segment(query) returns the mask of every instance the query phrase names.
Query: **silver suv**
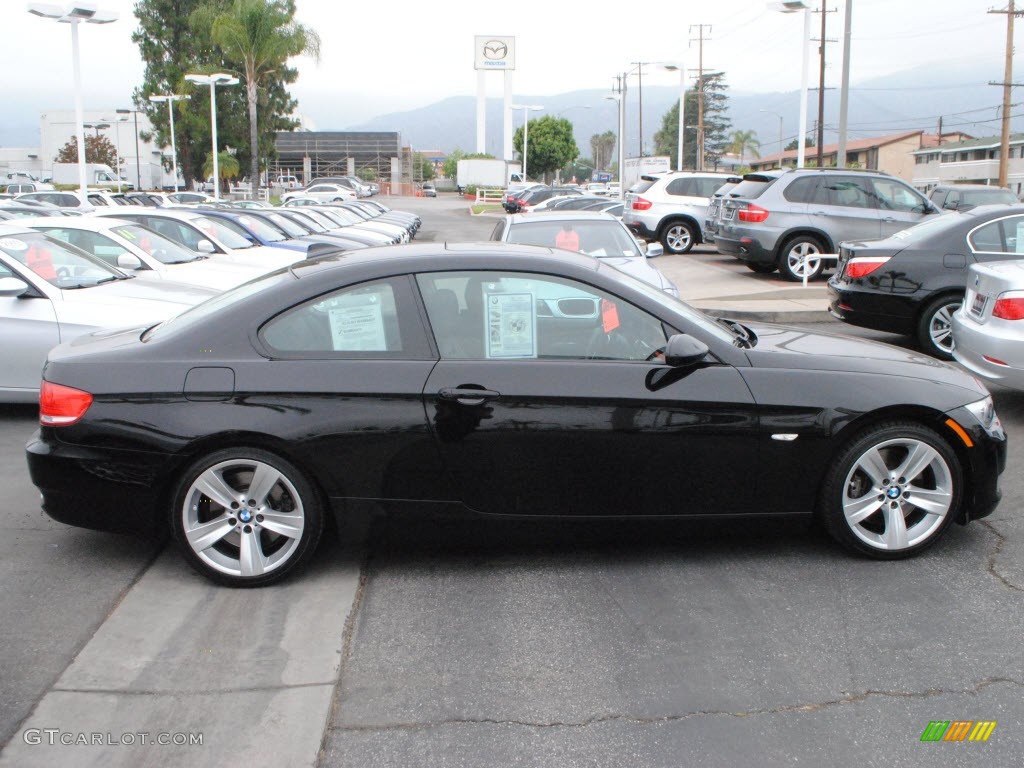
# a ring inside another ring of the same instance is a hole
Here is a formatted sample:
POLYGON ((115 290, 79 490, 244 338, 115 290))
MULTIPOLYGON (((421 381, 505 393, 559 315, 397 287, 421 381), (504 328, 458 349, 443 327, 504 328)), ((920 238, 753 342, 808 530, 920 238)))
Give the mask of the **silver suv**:
POLYGON ((737 257, 756 273, 769 273, 778 269, 784 278, 795 281, 814 278, 821 274, 826 263, 821 254, 836 254, 841 241, 887 237, 918 222, 940 210, 919 192, 901 180, 880 172, 854 169, 805 168, 747 174, 724 198, 719 225, 714 240, 719 252, 737 257))
POLYGON ((667 253, 686 254, 694 245, 704 242, 702 228, 709 200, 716 190, 728 181, 729 174, 706 172, 674 172, 663 174, 642 176, 640 182, 632 187, 626 195, 622 220, 636 235, 648 241, 660 241, 667 253))

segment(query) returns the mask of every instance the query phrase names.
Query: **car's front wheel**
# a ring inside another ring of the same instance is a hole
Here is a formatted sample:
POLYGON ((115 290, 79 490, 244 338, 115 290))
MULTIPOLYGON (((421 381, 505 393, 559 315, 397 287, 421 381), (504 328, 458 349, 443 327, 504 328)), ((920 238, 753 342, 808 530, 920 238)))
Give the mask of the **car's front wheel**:
POLYGON ((917 334, 917 340, 923 351, 940 359, 951 360, 954 343, 952 332, 952 315, 961 307, 963 300, 962 296, 956 295, 951 295, 937 298, 927 304, 922 312, 918 323, 917 334))
POLYGON ((820 257, 825 250, 823 243, 816 237, 809 235, 800 235, 792 238, 783 245, 781 256, 779 260, 779 271, 784 278, 791 281, 813 280, 821 274, 824 268, 824 260, 820 257))
POLYGON ((959 506, 963 476, 960 461, 950 445, 935 431, 915 423, 898 421, 880 424, 863 431, 846 445, 833 463, 823 483, 820 513, 826 529, 841 545, 875 559, 897 559, 914 555, 935 543, 949 527, 959 506))
POLYGON ((696 237, 693 226, 685 221, 676 221, 668 223, 662 230, 659 238, 667 252, 674 254, 684 254, 689 252, 695 244, 696 237))
POLYGON ((263 586, 279 580, 307 560, 315 550, 323 529, 323 513, 318 495, 312 485, 294 465, 270 452, 255 448, 233 448, 216 451, 194 462, 185 472, 179 485, 171 513, 171 530, 189 564, 201 574, 222 584, 245 587, 263 586))

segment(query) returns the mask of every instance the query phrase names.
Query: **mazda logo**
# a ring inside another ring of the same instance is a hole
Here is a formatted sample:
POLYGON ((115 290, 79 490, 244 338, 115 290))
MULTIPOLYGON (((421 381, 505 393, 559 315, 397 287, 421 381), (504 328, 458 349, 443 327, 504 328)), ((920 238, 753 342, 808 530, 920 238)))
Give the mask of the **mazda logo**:
POLYGON ((508 54, 508 46, 499 40, 490 40, 484 44, 483 53, 485 58, 491 60, 500 60, 506 58, 508 54))

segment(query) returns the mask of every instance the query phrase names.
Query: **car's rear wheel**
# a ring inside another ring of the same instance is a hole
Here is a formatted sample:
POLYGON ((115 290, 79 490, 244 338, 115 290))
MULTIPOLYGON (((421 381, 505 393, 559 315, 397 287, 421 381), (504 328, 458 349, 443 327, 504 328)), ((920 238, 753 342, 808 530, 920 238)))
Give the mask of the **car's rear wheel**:
POLYGON ((775 272, 778 267, 772 263, 767 264, 763 263, 746 263, 747 268, 756 273, 761 274, 769 274, 775 272))
POLYGON ((963 473, 959 459, 948 443, 935 431, 911 422, 889 422, 869 428, 850 441, 842 450, 824 480, 821 513, 825 527, 838 542, 850 549, 876 559, 895 559, 912 556, 934 544, 947 530, 959 506, 963 473))
POLYGON ((316 547, 323 529, 323 514, 318 494, 301 472, 289 462, 265 450, 254 448, 232 448, 213 452, 193 463, 182 476, 171 513, 171 530, 189 564, 204 576, 226 585, 248 587, 263 586, 279 580, 309 559, 316 547))
POLYGON ((695 243, 695 233, 692 225, 684 221, 674 221, 663 227, 659 238, 666 251, 673 254, 684 254, 689 252, 695 243))
POLYGON ((809 235, 798 235, 787 241, 783 246, 779 263, 779 271, 784 278, 791 281, 799 281, 816 279, 824 270, 824 260, 819 256, 825 251, 825 247, 819 238, 809 235))
POLYGON ((954 341, 952 333, 952 315, 959 309, 963 302, 963 297, 958 295, 949 295, 936 298, 927 304, 922 312, 918 322, 917 335, 917 340, 923 351, 937 358, 948 360, 952 359, 954 341))

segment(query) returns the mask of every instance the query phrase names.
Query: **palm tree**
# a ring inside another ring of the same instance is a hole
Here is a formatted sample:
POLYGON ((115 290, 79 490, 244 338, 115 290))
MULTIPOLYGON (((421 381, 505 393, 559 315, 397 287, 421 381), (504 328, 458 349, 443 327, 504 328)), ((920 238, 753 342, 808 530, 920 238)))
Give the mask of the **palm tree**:
POLYGON ((250 177, 255 192, 259 187, 259 161, 257 119, 258 92, 263 80, 283 66, 289 58, 307 53, 319 61, 320 39, 316 31, 293 20, 294 4, 285 0, 234 0, 230 9, 213 17, 210 29, 213 42, 221 48, 227 60, 240 62, 245 82, 250 125, 251 161, 250 177))
MULTIPOLYGON (((240 169, 240 165, 236 157, 232 154, 226 151, 222 151, 218 153, 218 172, 220 179, 214 180, 219 190, 223 190, 224 185, 223 180, 235 178, 239 175, 240 169)), ((210 178, 213 173, 213 156, 212 153, 207 156, 203 169, 205 178, 210 178)))
POLYGON ((732 153, 738 155, 742 165, 745 155, 749 153, 755 159, 759 157, 760 143, 754 130, 736 130, 729 135, 730 143, 727 149, 732 153))

